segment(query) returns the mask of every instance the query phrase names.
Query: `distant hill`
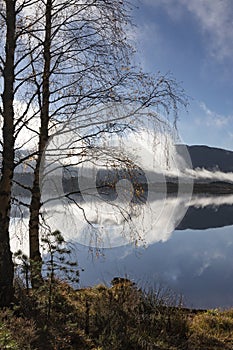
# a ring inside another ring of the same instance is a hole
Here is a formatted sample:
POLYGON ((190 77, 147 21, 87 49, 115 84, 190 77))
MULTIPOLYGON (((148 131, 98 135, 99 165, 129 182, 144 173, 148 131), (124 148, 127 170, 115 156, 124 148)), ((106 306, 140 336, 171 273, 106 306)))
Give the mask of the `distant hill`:
MULTIPOLYGON (((194 169, 199 168, 204 168, 211 171, 218 170, 225 172, 233 172, 233 152, 228 150, 218 148, 210 147, 203 145, 195 145, 191 146, 187 146, 194 169)), ((177 146, 178 151, 183 147, 181 144, 177 146)))

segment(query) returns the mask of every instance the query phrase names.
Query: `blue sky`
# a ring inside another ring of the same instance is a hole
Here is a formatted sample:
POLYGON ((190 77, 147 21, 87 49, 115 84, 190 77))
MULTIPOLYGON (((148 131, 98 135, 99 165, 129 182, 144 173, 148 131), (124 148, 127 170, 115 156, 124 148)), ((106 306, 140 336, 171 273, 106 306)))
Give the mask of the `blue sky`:
POLYGON ((180 112, 178 125, 181 137, 184 142, 190 144, 205 144, 212 146, 225 148, 233 150, 233 19, 233 0, 134 0, 134 4, 139 7, 133 11, 133 19, 137 26, 132 35, 137 44, 137 58, 141 63, 143 70, 149 72, 155 72, 159 70, 163 73, 172 72, 177 81, 181 82, 186 92, 190 97, 190 104, 187 115, 184 110, 180 112))

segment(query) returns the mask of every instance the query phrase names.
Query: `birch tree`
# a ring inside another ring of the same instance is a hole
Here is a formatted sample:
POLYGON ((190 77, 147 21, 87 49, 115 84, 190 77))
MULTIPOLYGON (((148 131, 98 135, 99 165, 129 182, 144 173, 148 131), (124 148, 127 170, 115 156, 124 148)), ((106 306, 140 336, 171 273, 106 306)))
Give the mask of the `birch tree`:
MULTIPOLYGON (((119 118, 96 118, 84 113, 89 108, 99 109, 112 102, 129 104, 136 101, 137 110, 152 106, 155 111, 151 118, 159 121, 161 111, 168 115, 172 110, 175 122, 178 105, 186 105, 186 100, 182 91, 173 78, 159 73, 154 77, 134 67, 131 60, 134 50, 129 43, 128 33, 131 29, 130 4, 126 1, 88 0, 80 1, 44 0, 7 0, 1 2, 1 31, 2 41, 0 48, 2 94, 1 115, 3 124, 2 147, 2 162, 0 188, 0 198, 1 202, 0 217, 0 284, 2 288, 1 300, 4 305, 12 298, 13 268, 9 243, 9 227, 12 192, 13 173, 21 164, 29 164, 33 169, 33 186, 23 186, 32 193, 29 206, 29 234, 32 285, 37 286, 41 278, 40 270, 41 260, 39 239, 40 225, 41 195, 39 177, 42 158, 49 138, 66 123, 84 127, 94 125, 100 127, 99 132, 108 130, 113 133, 114 128, 109 127, 111 123, 119 124, 115 130, 129 126, 129 119, 119 118), (23 138, 28 133, 30 137, 23 138), (21 149, 27 152, 23 155, 21 149), (32 147, 31 140, 35 140, 32 147), (32 266, 39 266, 38 270, 32 266), (4 295, 8 300, 4 301, 4 295)), ((90 138, 95 135, 85 135, 90 138)))
POLYGON ((25 33, 29 31, 32 23, 28 22, 23 11, 31 4, 31 1, 18 1, 8 0, 0 2, 0 34, 1 38, 0 51, 0 70, 1 74, 0 79, 1 100, 0 105, 0 115, 2 128, 1 141, 1 162, 0 185, 0 285, 0 305, 5 306, 11 302, 13 294, 13 279, 14 271, 10 246, 10 237, 9 233, 10 217, 12 202, 12 188, 14 172, 18 162, 18 150, 25 146, 24 142, 16 143, 23 128, 27 128, 29 120, 28 113, 32 103, 34 96, 26 87, 31 75, 30 68, 28 64, 31 51, 26 44, 25 37, 25 33), (21 103, 19 107, 19 100, 21 103))
MULTIPOLYGON (((156 111, 152 118, 159 119, 159 111, 163 110, 167 114, 172 110, 176 117, 177 105, 186 103, 184 96, 175 81, 169 77, 159 74, 155 77, 144 73, 134 67, 131 62, 133 50, 128 41, 127 34, 131 25, 130 12, 130 6, 128 2, 115 0, 111 1, 99 0, 71 1, 47 0, 34 6, 34 12, 38 20, 36 24, 37 32, 30 41, 39 48, 33 52, 31 59, 31 66, 34 73, 33 79, 35 88, 37 92, 37 102, 40 113, 40 129, 38 147, 30 208, 29 234, 30 240, 30 257, 36 264, 41 261, 39 245, 39 238, 41 198, 39 183, 39 172, 42 156, 49 138, 60 125, 75 121, 76 125, 81 126, 99 124, 106 130, 103 121, 92 118, 84 113, 82 118, 80 111, 93 107, 98 108, 110 102, 129 103, 136 101, 139 109, 155 105, 156 111)), ((110 118, 104 123, 118 122, 110 118)), ((32 273, 32 284, 36 284, 32 273)))
POLYGON ((9 226, 11 202, 11 193, 14 163, 14 112, 13 108, 14 92, 13 93, 15 76, 14 70, 15 58, 15 45, 16 35, 15 30, 16 26, 15 19, 15 5, 14 1, 6 1, 5 6, 6 7, 4 19, 6 20, 5 37, 6 42, 5 49, 5 58, 1 57, 1 74, 3 78, 3 85, 1 113, 3 123, 2 134, 2 163, 0 185, 0 258, 0 306, 8 305, 12 298, 13 292, 13 265, 9 240, 9 226))

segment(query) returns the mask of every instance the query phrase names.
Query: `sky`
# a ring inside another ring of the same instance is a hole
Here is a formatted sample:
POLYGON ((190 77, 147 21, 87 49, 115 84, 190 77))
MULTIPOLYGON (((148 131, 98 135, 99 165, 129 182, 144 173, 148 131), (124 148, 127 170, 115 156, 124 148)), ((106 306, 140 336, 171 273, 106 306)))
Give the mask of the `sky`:
POLYGON ((134 7, 133 12, 133 20, 137 27, 133 31, 132 35, 137 47, 136 61, 140 62, 144 71, 154 73, 158 71, 164 73, 171 72, 182 85, 186 93, 190 97, 189 101, 188 114, 183 110, 179 112, 179 121, 178 126, 181 139, 188 144, 201 144, 233 150, 233 25, 233 0, 133 0, 134 7))

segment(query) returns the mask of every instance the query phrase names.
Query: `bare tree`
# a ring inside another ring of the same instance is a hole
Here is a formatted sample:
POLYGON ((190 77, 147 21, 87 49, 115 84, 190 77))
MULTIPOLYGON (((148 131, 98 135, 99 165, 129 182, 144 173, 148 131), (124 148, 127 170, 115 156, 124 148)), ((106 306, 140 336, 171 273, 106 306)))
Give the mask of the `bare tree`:
POLYGON ((6 40, 5 53, 5 59, 1 58, 1 73, 3 77, 4 83, 2 98, 1 114, 3 119, 2 152, 2 164, 0 184, 0 257, 0 305, 3 306, 8 305, 12 299, 13 291, 13 265, 9 242, 9 226, 11 202, 11 193, 14 163, 14 112, 13 108, 14 92, 13 93, 15 75, 14 71, 15 45, 15 26, 15 5, 14 1, 6 1, 5 4, 6 8, 5 15, 6 23, 5 36, 6 40))
MULTIPOLYGON (((42 260, 40 252, 39 235, 39 214, 41 205, 41 201, 39 177, 41 160, 45 148, 48 141, 49 133, 49 123, 50 91, 51 60, 52 53, 51 52, 52 30, 52 0, 47 0, 45 7, 45 16, 44 39, 42 43, 43 48, 42 51, 44 63, 42 64, 43 68, 41 82, 38 82, 38 77, 35 72, 35 83, 40 111, 40 129, 38 147, 38 154, 36 159, 36 163, 34 171, 34 179, 31 194, 29 230, 29 240, 31 267, 31 282, 33 287, 37 287, 40 283, 42 278, 41 273, 41 266, 42 260)), ((31 64, 34 70, 35 61, 32 59, 31 64)))
MULTIPOLYGON (((89 130, 91 126, 105 132, 114 130, 111 126, 117 124, 116 132, 129 126, 129 116, 102 116, 101 110, 111 102, 129 104, 136 101, 136 110, 131 110, 130 114, 132 118, 141 110, 149 106, 155 107, 151 119, 159 121, 161 109, 168 115, 172 109, 176 121, 177 106, 186 103, 183 92, 171 77, 162 75, 152 76, 144 73, 132 66, 131 59, 134 49, 128 44, 127 31, 131 24, 130 17, 130 6, 127 1, 87 0, 83 1, 41 0, 19 0, 15 2, 11 1, 1 2, 1 34, 7 44, 5 53, 1 45, 1 67, 4 86, 2 97, 1 115, 4 123, 2 143, 2 155, 3 159, 0 195, 4 197, 1 213, 0 229, 3 234, 2 256, 1 261, 8 266, 10 270, 7 276, 1 273, 1 278, 6 278, 2 285, 11 283, 13 276, 9 243, 9 230, 10 208, 12 196, 11 191, 13 172, 23 164, 27 164, 33 168, 33 185, 23 187, 31 192, 29 228, 30 256, 32 262, 32 285, 37 286, 41 278, 40 270, 41 260, 39 241, 41 196, 39 175, 43 153, 50 136, 54 135, 64 124, 89 130), (91 108, 101 113, 88 114, 84 112, 91 108), (30 135, 23 142, 25 131, 30 135), (33 265, 40 268, 34 270, 33 265), (36 143, 29 144, 35 139, 36 143), (16 111, 17 103, 20 107, 16 111), (21 153, 22 148, 26 154, 21 153), (8 252, 6 257, 4 251, 8 252), (1 227, 5 227, 2 232, 1 227)), ((96 130, 92 133, 85 136, 90 138, 95 136, 96 130)), ((7 271, 4 265, 1 270, 7 271)))
MULTIPOLYGON (((127 30, 130 25, 129 6, 128 2, 94 0, 76 1, 48 1, 40 2, 35 12, 39 19, 36 24, 37 32, 32 41, 39 48, 33 52, 31 59, 31 65, 34 72, 33 80, 37 94, 37 101, 40 112, 40 128, 38 148, 30 208, 29 236, 30 240, 30 257, 37 265, 41 260, 39 246, 39 231, 41 200, 41 196, 39 184, 39 172, 43 153, 50 136, 64 123, 76 123, 77 127, 86 127, 92 125, 101 125, 106 130, 105 124, 120 122, 122 118, 129 120, 129 115, 116 117, 99 118, 95 112, 93 116, 85 114, 85 109, 95 106, 96 110, 111 102, 128 103, 137 102, 137 110, 150 106, 155 106, 155 114, 150 118, 158 120, 161 108, 168 114, 172 109, 176 114, 178 103, 186 104, 184 96, 175 81, 168 76, 160 75, 153 77, 134 68, 131 63, 131 58, 133 51, 127 40, 127 30)), ((32 274, 32 284, 36 286, 36 282, 32 274)), ((131 113, 132 118, 136 111, 134 109, 131 113)), ((34 273, 38 276, 38 270, 34 273)))
POLYGON ((10 241, 9 229, 12 199, 12 188, 14 172, 18 164, 19 150, 23 148, 27 142, 19 139, 24 127, 27 131, 28 125, 35 112, 29 117, 28 112, 31 107, 34 96, 26 87, 31 75, 30 67, 28 64, 31 51, 27 45, 25 39, 25 34, 30 28, 31 24, 25 16, 25 12, 32 1, 9 1, 0 1, 0 34, 1 38, 0 51, 1 94, 0 115, 2 125, 1 146, 1 166, 0 189, 0 284, 1 291, 0 294, 0 305, 8 305, 12 299, 13 293, 13 279, 14 271, 9 239, 10 241))

